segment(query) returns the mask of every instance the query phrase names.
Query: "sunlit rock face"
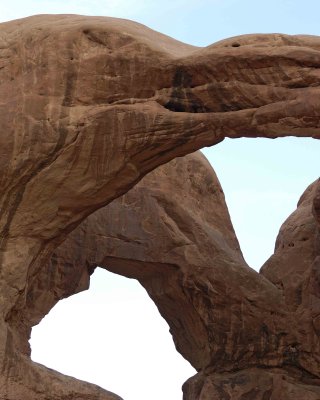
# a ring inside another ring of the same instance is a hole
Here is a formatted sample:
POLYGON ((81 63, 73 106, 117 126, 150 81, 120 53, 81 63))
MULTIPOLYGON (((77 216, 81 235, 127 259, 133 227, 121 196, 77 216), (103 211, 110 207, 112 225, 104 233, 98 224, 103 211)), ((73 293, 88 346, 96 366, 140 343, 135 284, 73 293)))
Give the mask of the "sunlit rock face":
MULTIPOLYGON (((203 160, 175 164, 172 171, 180 165, 185 182, 194 180, 199 187, 193 190, 181 180, 166 188, 165 177, 157 177, 158 195, 154 195, 142 210, 134 202, 131 207, 116 202, 108 207, 109 219, 118 218, 116 225, 110 223, 96 224, 96 229, 108 229, 103 245, 107 250, 96 247, 94 259, 84 251, 80 241, 70 248, 70 266, 80 265, 81 277, 76 270, 73 277, 60 282, 62 287, 54 289, 55 299, 43 289, 56 285, 55 279, 43 274, 48 262, 66 272, 68 267, 58 263, 60 253, 52 254, 55 248, 90 214, 128 191, 148 172, 178 156, 185 155, 204 146, 216 144, 226 137, 277 137, 290 135, 320 138, 319 88, 320 40, 317 36, 252 35, 229 39, 205 48, 198 48, 181 43, 133 22, 109 18, 70 16, 37 16, 0 25, 0 178, 1 184, 0 241, 0 395, 6 399, 53 399, 78 398, 116 399, 117 395, 63 376, 30 362, 28 342, 30 330, 62 295, 69 295, 86 287, 88 270, 103 259, 105 267, 127 276, 131 274, 145 286, 169 324, 178 350, 199 370, 199 375, 185 386, 186 398, 218 398, 212 388, 220 378, 215 374, 226 374, 223 382, 238 371, 264 367, 271 374, 279 370, 301 385, 307 380, 315 392, 319 373, 317 258, 310 254, 319 251, 305 240, 303 248, 312 261, 312 267, 301 265, 298 256, 289 268, 306 269, 303 278, 296 272, 287 277, 285 272, 287 253, 279 246, 260 276, 247 267, 242 258, 223 199, 213 192, 204 177, 216 182, 203 160), (91 266, 85 268, 74 256, 91 266), (160 231, 162 240, 151 235, 160 231), (160 225, 152 225, 155 214, 160 225), (220 212, 213 213, 212 201, 220 212), (146 245, 137 245, 136 238, 146 245)), ((319 189, 311 196, 312 218, 319 224, 319 189)), ((251 397, 230 384, 231 389, 223 389, 231 399, 251 397)), ((284 229, 277 243, 284 243, 291 229, 284 229)), ((82 232, 91 243, 94 231, 82 232)), ((136 189, 137 202, 145 201, 136 189)), ((317 238, 318 226, 309 232, 317 238)))

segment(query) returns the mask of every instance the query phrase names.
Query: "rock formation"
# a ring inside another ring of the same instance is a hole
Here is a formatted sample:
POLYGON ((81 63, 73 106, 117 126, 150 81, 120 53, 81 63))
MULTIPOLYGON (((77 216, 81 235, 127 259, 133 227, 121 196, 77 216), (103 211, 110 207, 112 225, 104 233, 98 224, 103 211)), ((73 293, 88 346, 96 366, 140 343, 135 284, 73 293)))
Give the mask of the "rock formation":
POLYGON ((319 263, 320 247, 319 201, 320 179, 308 187, 298 203, 297 210, 285 221, 280 230, 276 243, 275 252, 261 269, 261 275, 265 277, 277 287, 283 300, 274 311, 273 327, 275 334, 276 342, 271 339, 271 330, 268 322, 262 325, 260 340, 266 351, 273 349, 280 357, 278 362, 269 364, 263 361, 264 353, 254 368, 237 368, 233 371, 220 370, 217 374, 214 368, 203 371, 185 383, 186 399, 255 399, 260 400, 271 399, 309 399, 315 400, 320 398, 319 359, 320 349, 319 330, 320 296, 319 275, 320 267, 319 263), (285 329, 279 325, 279 317, 287 324, 285 329), (275 343, 281 345, 274 347, 275 343))
MULTIPOLYGON (((315 191, 320 185, 315 183, 302 197, 297 210, 282 227, 278 240, 286 241, 289 250, 296 248, 296 253, 289 256, 301 258, 291 263, 286 258, 275 264, 276 252, 264 267, 262 276, 250 269, 244 261, 231 224, 221 187, 213 171, 201 154, 194 154, 170 162, 148 175, 128 193, 87 218, 54 253, 50 261, 30 287, 28 294, 32 300, 25 312, 25 320, 33 325, 39 321, 58 300, 88 287, 90 273, 98 265, 113 272, 138 280, 146 289, 170 327, 177 349, 200 372, 184 386, 185 399, 219 399, 223 398, 240 399, 251 398, 264 400, 272 395, 276 398, 299 398, 303 392, 306 399, 318 399, 320 394, 318 362, 319 346, 318 333, 310 327, 310 301, 298 314, 292 308, 292 299, 288 303, 282 286, 263 277, 270 268, 271 263, 278 266, 279 273, 273 272, 278 278, 284 270, 290 279, 302 269, 306 271, 311 268, 315 257, 307 246, 299 249, 302 237, 319 251, 320 247, 317 241, 318 227, 311 212, 315 191), (298 237, 294 238, 285 233, 288 227, 298 237), (302 320, 306 326, 301 332, 302 320), (287 265, 292 266, 288 274, 287 265)), ((319 311, 319 305, 314 301, 314 312, 319 311)))
MULTIPOLYGON (((72 230, 94 211, 106 205, 129 190, 150 171, 176 157, 219 142, 226 137, 277 137, 290 135, 320 138, 320 98, 319 93, 320 39, 316 37, 276 35, 250 35, 223 41, 203 49, 186 45, 132 22, 115 19, 72 16, 37 16, 0 25, 0 111, 1 131, 0 292, 0 394, 6 399, 78 398, 116 399, 115 395, 62 376, 30 362, 27 342, 30 326, 38 321, 62 295, 70 294, 85 287, 87 269, 83 269, 83 279, 65 280, 54 300, 48 293, 48 304, 41 303, 41 281, 46 288, 44 269, 49 260, 61 268, 59 252, 52 253, 72 230)), ((199 191, 194 199, 187 198, 180 204, 158 192, 148 204, 167 222, 161 228, 164 237, 170 234, 170 240, 162 240, 164 254, 153 253, 155 241, 149 234, 150 217, 145 210, 126 209, 129 218, 135 218, 136 228, 125 219, 118 225, 126 228, 125 234, 110 224, 95 227, 111 235, 108 240, 109 252, 98 249, 96 256, 80 252, 81 244, 69 255, 71 266, 79 260, 94 265, 105 257, 105 267, 126 275, 133 274, 146 288, 169 323, 177 348, 200 372, 184 386, 186 399, 272 399, 281 391, 301 398, 301 390, 312 394, 304 399, 318 399, 319 358, 316 247, 310 246, 309 238, 301 243, 312 262, 302 265, 286 247, 286 239, 297 234, 289 229, 282 230, 276 252, 263 269, 261 277, 248 268, 243 260, 222 199, 210 190, 210 184, 204 181, 205 192, 199 182, 203 177, 191 168, 190 173, 196 174, 199 191), (222 214, 213 219, 191 202, 206 202, 210 192, 222 214), (291 256, 296 262, 290 266, 297 272, 287 275, 284 270, 291 256), (177 315, 177 305, 186 307, 185 316, 177 315), (135 242, 136 238, 148 243, 144 249, 135 242), (190 215, 186 214, 183 204, 190 205, 190 215), (123 256, 131 253, 130 263, 123 256), (146 224, 139 231, 138 222, 146 224), (298 274, 306 266, 306 273, 298 274)), ((314 221, 319 224, 319 190, 300 204, 313 203, 314 221)), ((199 159, 176 165, 184 170, 189 163, 197 163, 206 177, 208 173, 199 159)), ((119 217, 119 200, 108 207, 119 217)), ((91 244, 93 231, 83 232, 91 244)), ((137 188, 133 195, 142 201, 137 188)))

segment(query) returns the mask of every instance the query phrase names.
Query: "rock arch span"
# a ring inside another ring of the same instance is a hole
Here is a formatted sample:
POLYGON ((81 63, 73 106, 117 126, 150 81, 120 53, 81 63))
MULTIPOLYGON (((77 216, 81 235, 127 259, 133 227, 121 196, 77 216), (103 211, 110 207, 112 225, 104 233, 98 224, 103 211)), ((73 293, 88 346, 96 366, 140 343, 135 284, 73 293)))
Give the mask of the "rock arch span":
MULTIPOLYGON (((276 137, 292 135, 319 138, 319 89, 320 41, 318 37, 274 35, 251 35, 234 39, 223 41, 203 49, 183 44, 135 23, 115 19, 72 16, 37 16, 0 25, 1 67, 0 71, 1 169, 1 254, 0 291, 1 311, 0 364, 2 368, 0 387, 6 398, 33 398, 33 390, 43 393, 50 385, 66 399, 71 387, 78 387, 77 397, 117 398, 96 388, 58 376, 30 363, 25 339, 32 321, 28 311, 34 304, 30 290, 41 275, 54 250, 84 218, 129 190, 146 174, 158 166, 207 145, 213 145, 227 137, 276 137), (44 376, 38 388, 28 389, 28 380, 36 384, 39 374, 44 376)), ((256 396, 267 399, 276 390, 301 392, 301 382, 311 382, 310 399, 316 399, 319 373, 317 323, 317 312, 302 307, 306 282, 299 289, 299 299, 294 310, 286 310, 286 294, 266 272, 267 280, 246 267, 237 249, 227 259, 231 287, 225 288, 225 274, 216 274, 226 260, 217 262, 214 277, 209 279, 207 267, 190 277, 181 274, 175 263, 169 266, 167 282, 181 292, 185 286, 190 289, 176 300, 191 310, 194 321, 180 321, 176 314, 170 324, 178 350, 199 370, 199 375, 185 386, 186 398, 205 399, 207 394, 234 399, 256 396), (238 290, 242 285, 247 307, 238 311, 248 316, 250 324, 242 326, 245 320, 235 318, 224 325, 225 310, 218 307, 221 292, 237 305, 231 316, 237 316, 240 299, 238 290), (297 309, 308 334, 307 347, 299 347, 305 336, 297 326, 297 309), (260 379, 267 390, 260 393, 246 386, 260 379), (239 381, 245 382, 244 393, 233 389, 239 381), (237 337, 227 330, 228 325, 236 327, 237 337), (289 390, 275 382, 279 379, 289 384, 289 390), (272 368, 261 376, 261 367, 272 368), (186 333, 185 337, 178 333, 181 325, 186 333)), ((308 198, 309 216, 315 225, 318 220, 316 183, 308 198)), ((200 264, 205 252, 190 255, 192 265, 200 264)), ((121 267, 110 254, 108 263, 112 269, 121 267)), ((306 248, 314 266, 317 250, 306 248)), ((150 274, 163 266, 149 263, 150 274)), ((159 304, 164 315, 175 311, 159 304)), ((315 226, 312 238, 317 235, 319 225, 315 226)), ((225 242, 227 236, 219 236, 225 242)))

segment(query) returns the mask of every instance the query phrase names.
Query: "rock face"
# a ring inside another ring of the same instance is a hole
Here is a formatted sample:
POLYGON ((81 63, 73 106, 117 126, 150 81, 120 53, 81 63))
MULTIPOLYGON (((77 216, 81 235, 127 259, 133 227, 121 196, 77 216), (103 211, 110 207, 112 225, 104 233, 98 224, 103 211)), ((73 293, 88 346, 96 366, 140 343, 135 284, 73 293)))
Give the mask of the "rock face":
MULTIPOLYGON (((243 259, 228 213, 221 187, 211 167, 199 152, 180 159, 176 159, 149 174, 128 193, 87 218, 54 253, 50 261, 30 287, 28 295, 33 300, 25 311, 24 319, 33 325, 39 321, 58 300, 88 287, 90 275, 97 265, 113 272, 138 280, 146 289, 170 327, 177 349, 199 372, 184 385, 185 399, 283 399, 301 398, 317 400, 320 395, 318 333, 310 327, 312 321, 309 302, 298 314, 292 308, 292 301, 286 302, 285 289, 271 278, 271 265, 277 265, 279 271, 274 271, 274 276, 279 277, 283 271, 291 277, 300 272, 302 261, 305 272, 312 267, 314 254, 307 246, 299 249, 302 235, 319 251, 318 226, 312 214, 312 206, 319 183, 314 183, 302 197, 297 210, 283 226, 279 235, 277 249, 281 240, 290 244, 289 249, 294 248, 301 258, 294 263, 286 258, 275 264, 276 253, 264 266, 262 275, 250 269, 243 259), (303 319, 306 327, 301 329, 303 319), (292 269, 287 272, 288 264, 292 269)), ((314 313, 320 309, 313 298, 314 313)), ((312 286, 318 281, 312 277, 312 286)))
POLYGON ((253 356, 252 343, 264 320, 268 318, 269 310, 253 318, 254 308, 272 309, 282 300, 279 292, 273 285, 247 266, 243 258, 231 224, 221 187, 212 169, 202 154, 198 153, 174 160, 149 174, 132 190, 106 207, 97 211, 85 220, 54 253, 48 266, 42 270, 28 294, 33 300, 24 320, 38 322, 48 310, 41 310, 40 315, 33 316, 35 303, 46 307, 56 300, 60 288, 59 297, 65 297, 85 286, 91 272, 98 266, 140 281, 157 305, 161 313, 168 322, 178 350, 199 370, 213 364, 218 366, 240 363, 238 350, 234 345, 235 336, 244 336, 247 348, 247 359, 243 358, 241 362, 247 363, 253 356), (245 313, 246 327, 239 317, 245 313), (49 286, 42 290, 45 280, 49 286), (251 328, 257 324, 257 333, 251 328), (258 303, 250 306, 249 300, 258 303), (247 297, 245 302, 243 292, 247 297), (214 322, 220 320, 219 325, 214 322))
MULTIPOLYGON (((94 254, 83 252, 81 243, 75 243, 69 255, 74 277, 63 281, 53 296, 41 289, 51 287, 43 267, 49 262, 66 272, 63 258, 53 251, 87 216, 128 191, 146 174, 160 165, 205 146, 215 144, 227 137, 277 137, 289 135, 320 137, 320 97, 319 92, 320 38, 307 36, 253 35, 230 39, 202 49, 186 45, 132 22, 115 19, 72 16, 39 16, 0 25, 0 179, 2 190, 0 200, 0 393, 3 399, 87 398, 116 399, 115 395, 62 376, 30 362, 27 341, 30 329, 62 296, 71 294, 85 287, 88 277, 87 264, 93 267, 98 262, 119 273, 137 278, 147 289, 164 317, 168 320, 177 348, 200 372, 185 387, 186 398, 254 398, 266 400, 282 387, 273 376, 286 376, 288 384, 284 392, 301 394, 300 386, 291 390, 291 384, 304 385, 307 378, 310 392, 317 393, 316 381, 319 377, 318 303, 316 243, 312 248, 308 238, 318 235, 320 201, 319 189, 304 200, 313 205, 313 223, 318 225, 300 243, 307 255, 303 260, 294 256, 295 246, 286 247, 287 237, 295 239, 296 231, 283 230, 277 243, 283 243, 265 266, 261 277, 244 264, 224 203, 218 193, 210 192, 210 183, 198 183, 209 173, 201 160, 176 164, 188 180, 187 164, 197 163, 202 174, 190 167, 190 173, 197 177, 198 190, 182 191, 175 199, 172 194, 176 189, 165 179, 145 207, 161 219, 158 227, 144 208, 123 206, 119 215, 119 199, 104 212, 120 220, 115 224, 97 223, 94 228, 108 234, 100 239, 109 251, 98 248, 93 240, 89 219, 80 240, 88 240, 94 254), (238 371, 247 375, 248 386, 262 372, 261 367, 268 368, 269 380, 263 375, 265 391, 260 395, 237 388, 243 381, 238 371), (149 232, 160 232, 171 240, 162 240, 163 252, 159 254, 159 239, 149 232), (210 195, 214 198, 219 212, 212 214, 210 195), (293 274, 285 273, 291 256, 293 274), (81 274, 74 267, 80 264, 81 274), (187 310, 181 317, 181 307, 187 310)), ((143 202, 137 188, 125 201, 143 202)))

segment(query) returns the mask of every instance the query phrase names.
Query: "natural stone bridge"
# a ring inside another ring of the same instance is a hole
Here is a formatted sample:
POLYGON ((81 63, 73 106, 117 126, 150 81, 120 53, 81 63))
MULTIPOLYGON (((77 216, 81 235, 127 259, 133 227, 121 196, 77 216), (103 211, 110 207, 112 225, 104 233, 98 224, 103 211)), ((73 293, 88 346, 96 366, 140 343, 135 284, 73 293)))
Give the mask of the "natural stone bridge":
POLYGON ((223 192, 213 171, 200 153, 173 160, 206 146, 217 144, 225 138, 303 136, 320 138, 320 38, 310 36, 252 35, 229 39, 205 48, 198 48, 178 42, 136 23, 111 18, 68 16, 37 16, 0 25, 0 158, 1 190, 0 228, 1 232, 0 277, 0 400, 116 399, 120 397, 97 387, 57 373, 31 361, 28 341, 31 330, 60 299, 87 288, 90 274, 98 265, 117 273, 138 279, 146 289, 170 327, 177 349, 199 372, 184 385, 184 400, 261 400, 288 399, 320 400, 320 250, 319 235, 320 213, 320 182, 313 183, 302 196, 297 209, 284 224, 277 239, 276 249, 259 274, 248 267, 243 259, 224 200, 223 192), (143 178, 147 173, 171 160, 163 166, 143 178))

